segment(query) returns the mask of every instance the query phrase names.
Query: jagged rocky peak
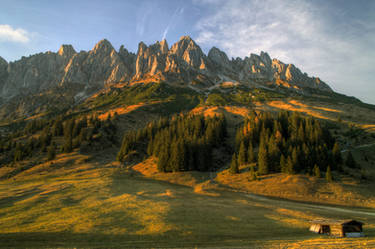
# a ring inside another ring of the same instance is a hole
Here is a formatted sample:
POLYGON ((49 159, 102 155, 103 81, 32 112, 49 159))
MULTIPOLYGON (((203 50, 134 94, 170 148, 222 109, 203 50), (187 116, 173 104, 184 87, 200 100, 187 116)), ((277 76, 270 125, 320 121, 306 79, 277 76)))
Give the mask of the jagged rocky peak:
POLYGON ((160 48, 162 53, 164 54, 168 53, 169 49, 168 44, 166 40, 167 39, 163 39, 159 44, 160 44, 160 48))
POLYGON ((118 53, 121 58, 123 62, 127 67, 133 71, 136 69, 133 69, 136 57, 136 54, 133 53, 128 51, 124 46, 125 45, 121 45, 118 53))
MULTIPOLYGON (((131 70, 130 66, 125 65, 124 60, 126 58, 119 55, 108 40, 104 39, 96 44, 93 49, 88 52, 81 52, 72 57, 72 58, 65 68, 65 74, 61 81, 61 84, 70 83, 77 83, 92 86, 94 85, 99 86, 103 86, 107 83, 116 83, 130 79, 131 70)), ((124 56, 127 51, 120 49, 124 56)))
POLYGON ((205 55, 203 53, 200 47, 188 36, 182 36, 179 41, 172 46, 170 50, 170 54, 173 54, 183 59, 188 65, 193 67, 195 69, 202 69, 200 70, 206 69, 205 55))
POLYGON ((166 41, 167 40, 164 40, 160 42, 158 41, 154 44, 150 45, 147 49, 149 50, 148 52, 149 56, 150 54, 154 54, 160 56, 158 55, 163 55, 167 54, 169 50, 168 45, 166 41))
POLYGON ((6 60, 0 56, 0 66, 7 65, 8 64, 6 60))
POLYGON ((4 78, 7 73, 8 64, 6 60, 1 57, 0 58, 0 79, 1 81, 3 77, 4 78))
POLYGON ((299 80, 299 79, 302 74, 302 72, 292 64, 288 64, 288 65, 286 69, 285 76, 287 81, 292 81, 299 80))
POLYGON ((215 47, 213 47, 209 50, 208 55, 208 57, 211 61, 220 66, 227 68, 231 68, 231 63, 226 54, 226 53, 215 47))
POLYGON ((182 36, 178 42, 177 42, 173 45, 172 46, 170 50, 172 54, 176 54, 178 57, 182 57, 185 51, 188 47, 191 49, 193 49, 197 47, 197 46, 193 40, 188 36, 182 36))
POLYGON ((107 83, 116 83, 130 80, 155 79, 161 79, 171 83, 178 82, 188 83, 200 76, 207 82, 216 82, 217 77, 250 83, 255 82, 260 84, 273 82, 278 84, 278 80, 285 81, 295 89, 314 88, 331 92, 330 87, 318 78, 310 77, 291 64, 286 64, 276 59, 272 60, 267 53, 262 51, 260 55, 252 54, 248 57, 229 60, 227 54, 214 46, 206 56, 198 45, 188 36, 183 36, 169 48, 167 41, 163 40, 148 46, 144 42, 139 43, 137 54, 129 52, 123 45, 117 52, 108 40, 104 39, 98 42, 92 50, 77 53, 71 45, 62 45, 57 53, 41 53, 27 57, 23 57, 19 60, 8 64, 5 60, 0 57, 0 98, 6 99, 26 91, 37 92, 59 84, 70 83, 77 83, 82 85, 103 87, 107 83))
POLYGON ((63 44, 58 51, 58 53, 60 56, 69 57, 69 58, 73 56, 73 55, 77 53, 76 52, 73 47, 72 45, 63 44))
MULTIPOLYGON (((8 73, 7 71, 8 65, 7 61, 1 57, 0 58, 0 95, 1 95, 1 91, 2 87, 5 82, 6 78, 7 80, 8 73)), ((0 97, 1 99, 1 96, 0 97)))
POLYGON ((194 51, 200 54, 204 54, 203 53, 200 47, 192 40, 190 36, 182 36, 178 42, 177 42, 171 47, 170 52, 173 54, 175 54, 179 57, 183 57, 184 53, 187 51, 194 51))
POLYGON ((169 50, 168 45, 165 39, 160 42, 158 40, 156 43, 149 46, 142 42, 139 43, 138 48, 136 61, 135 66, 135 74, 134 78, 139 79, 146 75, 151 76, 164 71, 166 62, 166 58, 168 54, 169 50))
POLYGON ((91 52, 96 53, 110 53, 115 50, 114 49, 112 45, 107 39, 103 39, 96 44, 91 52))
POLYGON ((270 57, 267 52, 265 52, 261 51, 260 56, 261 59, 267 66, 271 66, 272 65, 272 61, 270 57))

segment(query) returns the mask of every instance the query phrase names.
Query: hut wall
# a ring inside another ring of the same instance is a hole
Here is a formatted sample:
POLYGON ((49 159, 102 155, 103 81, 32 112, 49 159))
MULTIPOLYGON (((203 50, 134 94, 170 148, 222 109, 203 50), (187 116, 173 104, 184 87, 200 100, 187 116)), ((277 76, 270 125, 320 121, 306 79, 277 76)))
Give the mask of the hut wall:
POLYGON ((340 237, 344 237, 344 233, 343 230, 342 225, 331 225, 330 228, 330 234, 334 236, 340 237))
POLYGON ((312 224, 310 228, 310 231, 317 233, 321 233, 321 225, 319 224, 312 224))

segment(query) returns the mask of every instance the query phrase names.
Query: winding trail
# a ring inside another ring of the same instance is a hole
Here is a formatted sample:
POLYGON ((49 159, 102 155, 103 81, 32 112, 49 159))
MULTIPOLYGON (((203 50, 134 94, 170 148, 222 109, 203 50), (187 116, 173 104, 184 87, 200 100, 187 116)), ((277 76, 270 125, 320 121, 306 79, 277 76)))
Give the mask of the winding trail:
POLYGON ((338 207, 330 206, 322 204, 312 204, 295 201, 283 199, 270 198, 265 196, 260 196, 252 194, 247 194, 247 198, 248 197, 254 200, 269 203, 267 204, 272 204, 276 206, 285 206, 295 208, 303 208, 304 210, 309 209, 314 210, 318 209, 322 210, 333 211, 343 213, 348 213, 356 215, 363 215, 375 217, 375 208, 374 211, 369 211, 372 209, 366 208, 364 211, 364 208, 360 208, 354 207, 353 208, 347 207, 338 207))

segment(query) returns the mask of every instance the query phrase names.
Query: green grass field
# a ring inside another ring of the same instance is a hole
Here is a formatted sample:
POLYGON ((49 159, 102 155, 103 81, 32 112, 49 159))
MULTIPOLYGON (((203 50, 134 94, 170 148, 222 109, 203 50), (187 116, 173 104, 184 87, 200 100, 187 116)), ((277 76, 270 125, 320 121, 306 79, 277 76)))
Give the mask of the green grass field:
POLYGON ((48 163, 42 164, 20 174, 13 178, 0 182, 0 248, 69 248, 168 247, 172 248, 185 247, 191 248, 210 247, 249 247, 270 248, 288 246, 293 249, 303 246, 314 248, 324 244, 326 248, 344 245, 365 248, 375 247, 375 217, 373 209, 344 208, 336 210, 333 205, 328 208, 319 208, 314 205, 276 199, 267 199, 250 196, 246 193, 230 191, 222 188, 214 188, 198 192, 196 187, 185 186, 143 177, 139 173, 122 169, 118 165, 102 158, 87 158, 73 153, 60 155, 52 164, 48 163), (318 217, 341 218, 354 218, 365 222, 365 232, 368 237, 357 239, 337 239, 313 234, 308 231, 309 221, 318 217))

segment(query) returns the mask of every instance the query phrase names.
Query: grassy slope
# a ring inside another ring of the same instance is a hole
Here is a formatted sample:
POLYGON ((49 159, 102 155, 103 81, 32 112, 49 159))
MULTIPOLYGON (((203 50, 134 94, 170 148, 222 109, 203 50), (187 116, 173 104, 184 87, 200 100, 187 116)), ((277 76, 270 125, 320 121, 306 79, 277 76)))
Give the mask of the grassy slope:
MULTIPOLYGON (((104 157, 89 158, 73 153, 59 156, 52 164, 48 163, 36 167, 17 176, 16 180, 2 181, 0 185, 0 247, 117 247, 122 246, 137 247, 171 247, 216 246, 235 245, 240 246, 261 245, 267 247, 273 247, 280 244, 299 245, 303 243, 311 244, 344 242, 353 245, 375 243, 371 237, 358 239, 334 239, 308 233, 309 220, 322 217, 345 218, 348 214, 344 212, 333 212, 328 210, 306 208, 298 203, 279 202, 275 203, 249 198, 246 194, 217 189, 200 184, 205 176, 194 175, 179 177, 172 174, 163 177, 178 179, 184 184, 186 178, 192 179, 196 182, 186 184, 192 187, 142 177, 137 173, 119 168, 117 163, 111 163, 104 157)), ((375 216, 355 215, 351 217, 366 221, 366 233, 371 236, 375 235, 375 216)))
MULTIPOLYGON (((300 203, 272 202, 249 198, 245 193, 229 191, 234 188, 255 193, 309 201, 349 205, 374 206, 374 195, 368 191, 372 186, 349 182, 342 184, 327 184, 323 179, 319 185, 315 179, 302 176, 289 177, 281 175, 277 175, 255 182, 248 182, 246 168, 240 175, 230 176, 225 170, 218 174, 215 181, 206 181, 216 176, 206 173, 183 173, 157 174, 153 165, 148 161, 133 168, 137 171, 126 171, 112 161, 115 156, 113 150, 93 157, 81 155, 76 153, 59 155, 52 163, 42 163, 7 180, 0 181, 0 247, 112 247, 127 246, 151 247, 235 246, 262 245, 266 247, 287 246, 298 248, 306 244, 318 247, 322 244, 334 247, 339 243, 357 247, 365 247, 375 242, 372 238, 352 239, 334 239, 308 233, 309 220, 319 217, 344 218, 355 218, 366 222, 366 235, 375 236, 375 216, 336 211, 325 209, 308 208, 300 203), (139 171, 147 177, 140 176, 139 171)), ((152 112, 153 116, 174 112, 176 103, 185 102, 187 110, 198 103, 198 96, 193 98, 176 95, 172 92, 157 98, 144 99, 141 91, 137 91, 134 99, 128 99, 133 92, 126 93, 120 99, 105 95, 96 102, 87 102, 87 106, 104 117, 113 110, 118 112, 123 126, 119 130, 133 129, 139 122, 140 116, 136 113, 143 113, 142 120, 148 120, 147 110, 152 112)), ((256 109, 276 111, 282 109, 297 111, 328 120, 337 120, 339 115, 345 123, 355 123, 358 127, 369 125, 369 131, 375 122, 373 111, 361 107, 322 102, 303 102, 290 99, 252 103, 256 109)), ((201 106, 193 111, 209 114, 223 112, 230 123, 229 132, 235 133, 235 125, 239 123, 248 110, 246 106, 206 107, 201 106)), ((0 176, 14 170, 2 166, 0 176)), ((366 140, 364 135, 362 140, 356 141, 357 144, 366 140)), ((149 88, 154 92, 160 88, 149 88)), ((357 159, 363 154, 358 152, 357 159)))

